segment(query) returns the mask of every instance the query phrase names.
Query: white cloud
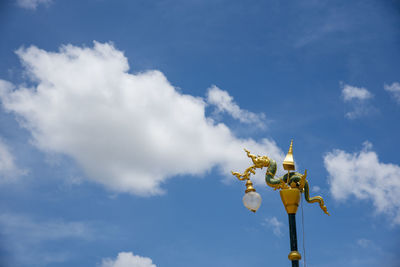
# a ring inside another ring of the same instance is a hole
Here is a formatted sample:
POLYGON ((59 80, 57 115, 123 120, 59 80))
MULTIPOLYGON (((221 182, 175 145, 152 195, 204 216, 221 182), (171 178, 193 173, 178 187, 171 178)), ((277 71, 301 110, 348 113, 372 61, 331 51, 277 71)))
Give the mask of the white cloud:
POLYGON ((351 86, 346 84, 344 84, 342 88, 342 96, 345 102, 353 100, 365 100, 373 97, 373 96, 367 89, 360 87, 351 86))
POLYGON ((92 229, 87 223, 81 222, 67 222, 63 220, 45 221, 41 221, 35 220, 27 216, 15 214, 0 214, 0 232, 3 238, 4 244, 7 244, 7 249, 15 256, 19 263, 29 266, 33 265, 38 266, 53 262, 60 262, 64 261, 69 257, 68 252, 55 250, 47 251, 43 246, 45 242, 70 239, 90 240, 94 235, 92 229))
POLYGON ((43 4, 49 4, 53 1, 51 0, 17 0, 17 4, 21 7, 23 8, 35 10, 36 9, 38 5, 43 4))
POLYGON ((351 105, 353 110, 346 113, 345 116, 349 119, 355 119, 363 116, 368 114, 374 109, 368 105, 367 100, 373 98, 373 95, 367 89, 360 87, 356 87, 345 84, 342 84, 342 96, 343 100, 351 105))
POLYGON ((349 198, 354 197, 358 199, 371 200, 375 208, 376 212, 388 215, 394 224, 400 224, 400 198, 397 196, 400 191, 400 179, 399 177, 400 169, 399 165, 384 163, 380 162, 376 153, 372 150, 372 146, 369 142, 365 142, 363 148, 360 152, 350 153, 337 149, 324 155, 324 163, 329 175, 330 191, 335 199, 344 201, 349 198))
MULTIPOLYGON (((117 192, 128 192, 146 196, 163 193, 161 184, 173 176, 186 174, 202 175, 215 166, 230 179, 235 179, 229 171, 242 171, 251 164, 242 148, 246 148, 255 154, 265 154, 279 161, 285 156, 272 139, 264 139, 259 142, 249 139, 237 139, 224 123, 216 123, 205 115, 205 103, 203 99, 180 93, 172 86, 161 72, 155 70, 132 74, 128 73, 129 67, 127 58, 110 43, 103 44, 95 42, 93 48, 84 48, 68 45, 61 47, 59 52, 48 52, 33 46, 17 51, 28 75, 38 85, 31 87, 22 85, 16 86, 3 81, 0 85, 0 98, 5 109, 16 114, 21 125, 29 130, 37 147, 44 151, 60 153, 72 157, 85 171, 89 179, 99 183, 117 192)), ((257 176, 254 182, 264 184, 263 176, 257 176)))
MULTIPOLYGON (((20 175, 24 174, 24 171, 18 169, 15 163, 15 160, 8 147, 0 138, 0 183, 6 182, 10 182, 20 175)), ((1 80, 0 82, 0 88, 1 86, 1 80)))
POLYGON ((284 225, 283 223, 279 221, 276 217, 272 217, 270 218, 266 218, 264 223, 262 224, 264 225, 271 229, 276 236, 281 237, 282 235, 282 230, 281 230, 284 225))
POLYGON ((385 84, 384 87, 385 90, 388 91, 395 100, 396 102, 400 104, 400 83, 396 82, 395 82, 390 85, 385 84))
POLYGON ((207 102, 212 105, 215 105, 218 113, 226 112, 230 115, 235 119, 239 120, 240 122, 248 124, 252 124, 258 127, 263 128, 265 127, 265 114, 261 113, 262 114, 256 114, 251 112, 247 110, 241 109, 234 101, 233 97, 229 95, 227 91, 222 90, 214 85, 208 89, 207 96, 207 102))
POLYGON ((156 265, 152 263, 151 259, 147 257, 143 257, 136 255, 135 255, 131 252, 120 252, 115 260, 109 259, 104 259, 102 260, 101 267, 156 267, 156 265))

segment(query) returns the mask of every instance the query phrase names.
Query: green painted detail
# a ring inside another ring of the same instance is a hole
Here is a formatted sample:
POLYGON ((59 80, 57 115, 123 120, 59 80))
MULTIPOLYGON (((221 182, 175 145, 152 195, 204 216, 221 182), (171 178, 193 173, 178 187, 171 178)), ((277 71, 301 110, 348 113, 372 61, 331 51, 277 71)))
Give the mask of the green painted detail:
POLYGON ((318 202, 320 206, 321 209, 328 215, 329 215, 329 211, 328 213, 327 208, 324 204, 324 201, 322 197, 321 196, 317 196, 313 197, 310 198, 309 193, 309 188, 308 181, 306 181, 304 188, 304 194, 305 200, 309 203, 313 203, 318 202))
MULTIPOLYGON (((296 172, 291 172, 280 177, 274 179, 277 169, 277 165, 275 160, 270 159, 270 163, 267 170, 265 178, 267 185, 273 187, 275 190, 281 188, 282 184, 288 184, 292 187, 295 182, 295 187, 300 188, 300 181, 303 176, 303 174, 296 172), (289 175, 289 184, 287 181, 289 175)), ((301 193, 304 193, 305 200, 309 203, 313 203, 318 202, 321 208, 325 213, 329 215, 327 208, 324 204, 323 198, 319 196, 310 197, 309 190, 309 185, 307 180, 305 180, 304 189, 301 193)))
MULTIPOLYGON (((270 160, 270 164, 267 170, 265 178, 266 179, 266 183, 270 186, 275 187, 281 184, 282 182, 287 183, 288 175, 289 174, 286 174, 280 177, 276 178, 273 177, 275 176, 277 169, 277 165, 275 160, 271 159, 270 160)), ((289 177, 290 185, 292 182, 299 183, 303 175, 297 172, 290 172, 289 177)))

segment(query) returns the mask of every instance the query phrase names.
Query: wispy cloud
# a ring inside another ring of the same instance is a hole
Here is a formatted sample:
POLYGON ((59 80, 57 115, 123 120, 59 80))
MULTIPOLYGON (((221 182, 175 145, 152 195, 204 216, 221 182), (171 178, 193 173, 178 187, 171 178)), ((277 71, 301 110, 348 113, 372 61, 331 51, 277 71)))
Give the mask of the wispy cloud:
POLYGON ((342 36, 357 33, 357 31, 363 24, 359 21, 365 18, 360 18, 348 9, 348 6, 344 7, 332 6, 329 2, 317 1, 303 1, 295 4, 299 4, 302 12, 306 13, 313 12, 313 16, 302 17, 295 26, 297 31, 293 35, 295 38, 293 42, 294 47, 299 48, 317 44, 321 45, 321 42, 328 42, 331 46, 333 42, 336 45, 353 40, 352 38, 338 38, 338 35, 342 36))
POLYGON ((368 239, 362 238, 357 240, 357 245, 363 248, 365 248, 369 247, 372 243, 372 241, 368 239))
POLYGON ((102 260, 101 267, 156 267, 155 263, 154 265, 151 258, 135 255, 131 252, 120 252, 115 260, 108 258, 102 260))
POLYGON ((69 257, 69 253, 65 251, 57 251, 47 252, 43 245, 47 242, 70 239, 91 240, 94 236, 93 231, 89 224, 84 222, 69 222, 62 220, 45 221, 41 220, 36 220, 26 215, 14 214, 0 214, 0 232, 4 238, 8 245, 8 249, 12 252, 21 264, 25 264, 39 266, 45 265, 52 262, 60 262, 64 261, 69 257))
POLYGON ((371 200, 377 213, 386 214, 394 224, 400 224, 400 198, 397 196, 400 191, 400 179, 398 174, 400 173, 400 166, 395 164, 380 162, 377 154, 372 149, 372 143, 365 142, 361 151, 353 153, 349 153, 338 149, 331 151, 324 156, 324 164, 329 174, 330 191, 335 199, 343 201, 352 196, 358 199, 371 200))
POLYGON ((47 5, 51 3, 53 1, 51 0, 17 0, 17 4, 21 7, 24 8, 34 10, 41 4, 43 4, 47 5))
POLYGON ((389 92, 394 100, 399 104, 400 104, 400 83, 396 82, 395 82, 390 85, 384 84, 384 89, 389 92))
MULTIPOLYGON (((0 184, 6 182, 10 182, 15 181, 15 178, 26 173, 26 171, 20 169, 16 166, 15 159, 6 143, 0 138, 0 184)), ((1 83, 0 86, 1 88, 1 83)))
POLYGON ((334 33, 339 32, 345 32, 349 30, 344 26, 342 21, 342 23, 337 21, 330 21, 328 22, 317 26, 313 25, 314 28, 310 31, 304 32, 303 35, 298 38, 294 43, 294 47, 299 48, 306 46, 313 43, 324 39, 328 36, 334 33))
POLYGON ((321 191, 321 188, 318 186, 312 186, 311 191, 316 193, 321 191))
POLYGON ((282 230, 281 230, 284 225, 284 224, 275 217, 271 217, 269 218, 265 218, 265 221, 261 224, 267 227, 272 230, 275 235, 279 237, 283 236, 282 235, 282 230))
POLYGON ((363 116, 369 114, 373 108, 369 105, 368 100, 373 98, 373 94, 365 88, 361 87, 357 87, 341 83, 342 91, 342 97, 343 101, 347 103, 352 107, 352 111, 346 112, 345 116, 350 119, 355 119, 363 116))
POLYGON ((216 112, 221 113, 226 113, 230 115, 235 119, 239 120, 240 122, 248 124, 252 124, 257 127, 264 128, 265 126, 265 114, 261 113, 260 114, 256 114, 247 110, 241 109, 239 106, 234 100, 232 96, 230 96, 228 92, 221 89, 214 85, 208 89, 207 96, 207 103, 216 106, 216 112))
POLYGON ((0 214, 0 223, 5 234, 11 235, 17 239, 23 239, 29 243, 39 243, 43 241, 67 238, 79 238, 88 239, 92 237, 92 232, 86 223, 78 222, 66 222, 62 220, 54 221, 36 221, 29 217, 21 215, 9 214, 0 214))
MULTIPOLYGON (((248 165, 248 159, 242 155, 244 147, 257 154, 266 154, 279 161, 285 156, 273 140, 267 139, 256 141, 250 138, 242 139, 235 137, 230 129, 223 123, 215 123, 213 119, 205 116, 206 103, 200 98, 181 93, 172 86, 161 72, 155 70, 134 74, 128 73, 129 67, 127 58, 110 43, 103 44, 95 42, 93 48, 68 45, 62 47, 59 52, 48 52, 33 46, 17 52, 31 78, 38 84, 30 88, 22 86, 18 87, 3 81, 0 85, 0 98, 4 108, 18 116, 20 124, 31 132, 35 145, 43 151, 67 155, 74 159, 85 171, 88 178, 116 192, 127 192, 144 196, 160 194, 164 192, 160 185, 168 179, 181 174, 202 175, 214 167, 231 179, 231 170, 244 170, 248 165)), ((254 182, 262 184, 264 179, 260 175, 254 182)), ((253 118, 248 111, 246 116, 249 121, 253 118)), ((232 102, 228 102, 228 109, 232 107, 232 102)), ((223 92, 216 89, 213 92, 223 92)))

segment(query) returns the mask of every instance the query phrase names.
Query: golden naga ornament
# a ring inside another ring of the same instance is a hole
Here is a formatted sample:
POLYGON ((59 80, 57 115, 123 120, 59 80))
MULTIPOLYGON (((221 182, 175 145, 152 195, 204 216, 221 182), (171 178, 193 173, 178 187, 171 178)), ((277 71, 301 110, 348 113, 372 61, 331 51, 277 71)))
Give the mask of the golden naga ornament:
POLYGON ((254 212, 256 211, 261 203, 261 197, 256 193, 252 183, 250 180, 250 175, 255 173, 256 169, 260 169, 267 167, 266 175, 265 176, 266 184, 276 190, 280 190, 281 198, 288 214, 292 214, 297 212, 297 208, 300 201, 300 194, 304 193, 305 200, 310 203, 318 202, 322 210, 329 215, 327 208, 324 204, 324 199, 320 196, 310 197, 309 192, 309 185, 307 179, 307 170, 302 174, 294 171, 295 169, 295 165, 293 155, 293 141, 292 139, 289 150, 283 162, 283 167, 288 173, 280 177, 275 178, 277 167, 276 161, 266 156, 252 155, 249 150, 244 149, 248 157, 252 159, 253 164, 245 170, 243 174, 232 171, 232 174, 242 181, 246 179, 246 193, 243 202, 245 202, 245 206, 254 212), (258 203, 257 209, 250 209, 245 201, 246 194, 251 192, 256 194, 259 196, 254 196, 250 201, 255 207, 258 203))

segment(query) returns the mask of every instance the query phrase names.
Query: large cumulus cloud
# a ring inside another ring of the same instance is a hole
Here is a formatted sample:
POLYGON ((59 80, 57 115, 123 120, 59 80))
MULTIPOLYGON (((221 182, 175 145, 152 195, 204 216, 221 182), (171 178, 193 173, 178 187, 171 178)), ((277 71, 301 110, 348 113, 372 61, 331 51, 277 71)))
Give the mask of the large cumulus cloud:
MULTIPOLYGON (((58 52, 49 52, 33 46, 16 51, 33 86, 15 85, 5 81, 0 81, 0 98, 4 108, 18 117, 20 124, 31 132, 34 144, 43 151, 60 153, 71 157, 84 169, 88 178, 118 192, 128 192, 140 195, 151 195, 163 193, 161 184, 171 177, 184 174, 202 175, 216 166, 223 174, 230 175, 230 170, 241 171, 250 164, 243 151, 244 146, 257 154, 266 154, 278 160, 282 160, 283 154, 273 140, 264 139, 259 142, 251 139, 240 139, 234 136, 230 129, 224 123, 217 123, 205 115, 205 99, 178 92, 160 71, 154 70, 138 73, 130 73, 128 61, 124 54, 109 43, 94 42, 94 47, 62 46, 58 52)), ((258 175, 255 182, 262 182, 262 177, 258 175)))

